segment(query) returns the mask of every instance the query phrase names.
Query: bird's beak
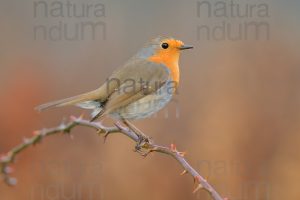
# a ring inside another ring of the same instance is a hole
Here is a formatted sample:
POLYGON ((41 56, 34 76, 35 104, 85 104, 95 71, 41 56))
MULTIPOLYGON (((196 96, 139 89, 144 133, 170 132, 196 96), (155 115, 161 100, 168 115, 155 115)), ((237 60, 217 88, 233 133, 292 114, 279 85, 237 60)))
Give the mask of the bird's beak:
POLYGON ((179 51, 180 50, 192 49, 194 47, 190 45, 183 45, 179 47, 179 51))

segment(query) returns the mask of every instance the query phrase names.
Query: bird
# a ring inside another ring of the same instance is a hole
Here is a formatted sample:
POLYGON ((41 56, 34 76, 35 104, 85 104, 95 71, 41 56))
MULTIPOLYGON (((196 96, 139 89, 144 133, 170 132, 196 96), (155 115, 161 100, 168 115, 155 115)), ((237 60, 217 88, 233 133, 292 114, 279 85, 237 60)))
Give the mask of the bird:
POLYGON ((117 120, 122 120, 125 122, 146 118, 159 111, 170 102, 178 87, 180 77, 179 62, 181 50, 192 49, 194 46, 186 45, 183 42, 172 37, 165 37, 159 36, 146 43, 141 49, 122 66, 116 69, 106 81, 98 88, 92 91, 75 96, 43 104, 36 107, 39 112, 50 108, 74 105, 84 109, 91 109, 91 121, 107 116, 117 120))

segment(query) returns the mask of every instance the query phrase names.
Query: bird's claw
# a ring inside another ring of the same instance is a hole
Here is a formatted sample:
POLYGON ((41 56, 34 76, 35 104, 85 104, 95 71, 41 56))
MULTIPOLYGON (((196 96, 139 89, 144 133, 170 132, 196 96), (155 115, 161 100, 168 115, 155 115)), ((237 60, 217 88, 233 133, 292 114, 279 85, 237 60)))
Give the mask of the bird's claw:
POLYGON ((138 138, 138 139, 137 143, 135 147, 135 151, 139 153, 143 156, 145 157, 154 150, 150 149, 149 148, 149 144, 153 143, 152 142, 152 139, 149 137, 143 135, 137 134, 138 138))

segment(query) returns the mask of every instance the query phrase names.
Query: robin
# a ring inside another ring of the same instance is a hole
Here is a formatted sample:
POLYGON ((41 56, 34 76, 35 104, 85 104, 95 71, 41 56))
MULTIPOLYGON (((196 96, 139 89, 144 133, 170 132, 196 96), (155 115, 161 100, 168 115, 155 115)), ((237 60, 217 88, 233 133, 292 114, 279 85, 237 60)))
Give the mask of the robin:
POLYGON ((181 50, 190 49, 194 47, 185 45, 182 41, 167 37, 157 37, 149 42, 142 48, 130 59, 122 66, 115 70, 102 86, 95 90, 76 96, 60 100, 46 103, 35 108, 40 111, 48 108, 75 105, 85 109, 93 109, 91 122, 99 117, 108 116, 120 120, 128 124, 129 120, 133 120, 145 118, 162 109, 171 99, 178 86, 180 73, 178 63, 181 50))

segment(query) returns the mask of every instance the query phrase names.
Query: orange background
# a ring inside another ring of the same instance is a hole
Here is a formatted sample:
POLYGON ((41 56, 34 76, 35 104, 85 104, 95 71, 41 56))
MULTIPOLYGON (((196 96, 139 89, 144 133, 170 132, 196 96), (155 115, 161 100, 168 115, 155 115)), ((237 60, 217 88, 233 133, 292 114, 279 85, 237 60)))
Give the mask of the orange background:
MULTIPOLYGON (((107 29, 106 39, 66 41, 34 40, 32 31, 35 24, 51 24, 60 20, 70 25, 79 20, 98 20, 92 17, 86 18, 37 19, 33 17, 33 1, 16 1, 6 0, 0 2, 0 86, 1 90, 0 107, 0 152, 5 152, 21 142, 24 137, 31 137, 34 130, 59 125, 61 121, 72 115, 79 116, 83 111, 72 107, 52 110, 39 114, 32 109, 37 105, 48 101, 72 96, 98 87, 115 68, 121 65, 139 49, 145 42, 159 35, 170 35, 194 46, 194 50, 183 52, 180 62, 181 70, 181 81, 178 95, 172 103, 155 117, 134 123, 158 143, 165 145, 175 143, 179 150, 187 150, 187 160, 204 176, 208 179, 223 196, 235 200, 275 200, 284 199, 295 200, 299 199, 300 161, 299 151, 300 141, 300 104, 299 11, 299 2, 290 0, 283 3, 276 1, 263 1, 268 4, 270 17, 266 18, 212 19, 197 17, 196 1, 144 1, 131 0, 125 1, 102 1, 105 6, 105 16, 98 19, 105 22, 107 29), (197 39, 197 26, 203 24, 212 25, 220 19, 232 24, 252 20, 264 20, 270 24, 270 40, 244 40, 233 41, 226 39, 221 41, 197 39)), ((56 135, 45 139, 42 143, 28 149, 19 155, 17 161, 13 166, 15 171, 12 175, 18 178, 18 184, 14 187, 9 187, 0 182, 0 199, 10 200, 19 199, 41 200, 56 199, 142 199, 148 200, 210 199, 203 190, 194 195, 192 178, 188 176, 179 176, 182 168, 173 160, 163 155, 153 154, 145 159, 133 152, 134 144, 122 135, 112 135, 103 145, 103 138, 97 136, 94 131, 86 128, 78 128, 73 131, 74 139, 66 135, 56 135)))

